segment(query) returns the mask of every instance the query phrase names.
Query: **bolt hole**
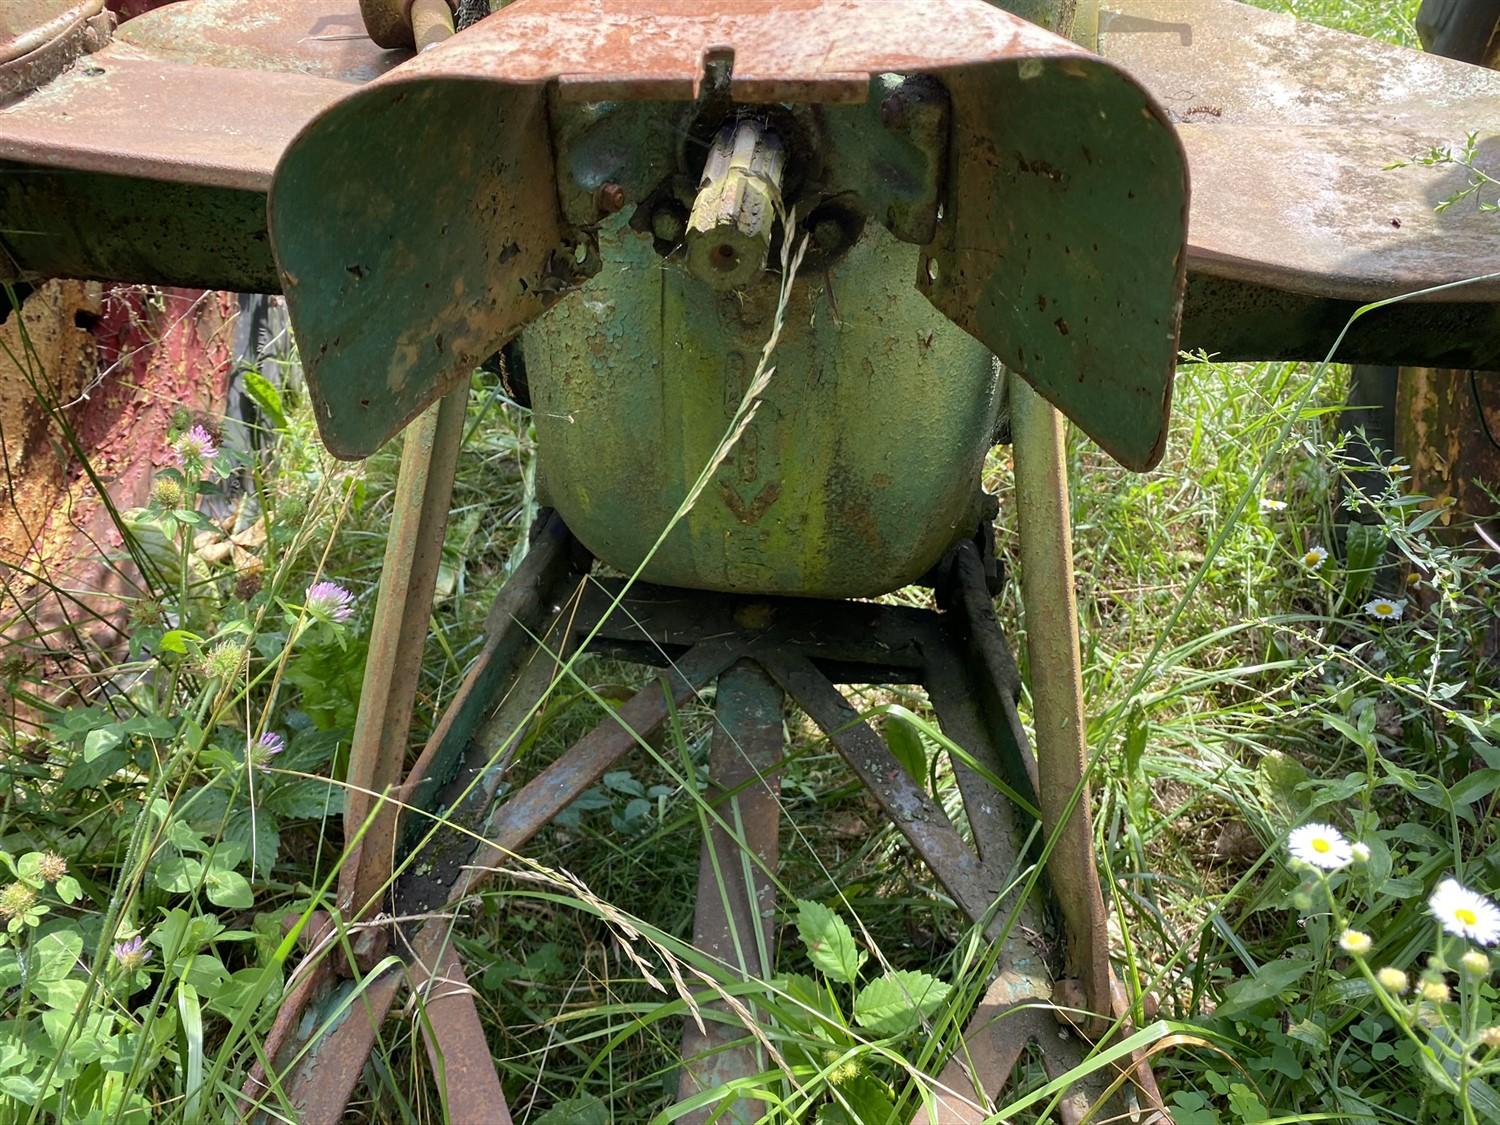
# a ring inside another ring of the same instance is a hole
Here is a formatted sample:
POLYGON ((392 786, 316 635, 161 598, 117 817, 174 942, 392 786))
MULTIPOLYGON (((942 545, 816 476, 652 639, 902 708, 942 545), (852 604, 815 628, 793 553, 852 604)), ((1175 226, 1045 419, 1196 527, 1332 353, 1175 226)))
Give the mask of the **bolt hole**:
POLYGON ((738 263, 738 255, 734 247, 728 244, 720 244, 712 250, 710 257, 713 264, 720 271, 727 272, 733 269, 738 263))

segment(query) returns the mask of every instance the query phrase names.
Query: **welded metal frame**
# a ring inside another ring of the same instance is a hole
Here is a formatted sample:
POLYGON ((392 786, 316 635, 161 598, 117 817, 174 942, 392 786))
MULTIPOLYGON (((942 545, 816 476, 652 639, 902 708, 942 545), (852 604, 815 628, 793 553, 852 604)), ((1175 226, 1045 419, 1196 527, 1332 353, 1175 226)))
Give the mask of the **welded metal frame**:
MULTIPOLYGON (((701 871, 734 869, 732 878, 700 878, 694 944, 747 978, 767 975, 774 890, 769 879, 743 879, 739 849, 748 845, 766 870, 774 870, 779 810, 774 783, 782 749, 784 700, 811 716, 956 904, 999 945, 997 977, 966 1031, 967 1048, 944 1069, 922 1122, 979 1122, 1029 1044, 1037 1043, 1048 1075, 1061 1075, 1085 1060, 1087 1019, 1054 1006, 1055 977, 1065 964, 1041 938, 1051 916, 1044 894, 1020 897, 1041 845, 1033 826, 1036 770, 1018 712, 1020 678, 994 613, 982 543, 964 540, 937 573, 941 611, 867 603, 739 596, 638 585, 588 575, 589 561, 553 513, 540 520, 531 554, 498 598, 486 646, 399 793, 404 814, 394 853, 407 861, 385 867, 385 910, 369 919, 394 955, 372 980, 359 940, 338 948, 324 925, 300 982, 289 994, 265 1049, 277 1087, 258 1069, 246 1091, 248 1110, 277 1108, 310 1125, 339 1120, 389 1010, 405 986, 419 999, 419 1025, 449 1108, 482 1106, 493 1120, 505 1102, 451 938, 458 907, 582 792, 717 680, 717 726, 709 758, 716 821, 702 844, 701 871), (593 650, 662 669, 660 674, 606 720, 501 799, 519 741, 565 658, 587 637, 593 650), (835 686, 842 683, 924 685, 944 731, 966 752, 953 763, 969 826, 968 838, 835 686), (1006 801, 992 776, 1015 792, 1026 807, 1006 801)), ((684 1035, 683 1097, 766 1069, 752 1042, 728 1024, 711 1022, 684 1035)), ((1060 1121, 1079 1122, 1121 1073, 1106 1067, 1078 1085, 1058 1107, 1060 1121)), ((1127 1089, 1132 1108, 1160 1112, 1160 1098, 1144 1060, 1135 1059, 1127 1089)), ((1105 944, 1067 943, 1089 959, 1068 958, 1065 973, 1111 976, 1105 944)), ((1086 804, 1069 825, 1091 839, 1086 804)), ((1121 1013, 1110 997, 1097 1016, 1105 1024, 1121 1013)))

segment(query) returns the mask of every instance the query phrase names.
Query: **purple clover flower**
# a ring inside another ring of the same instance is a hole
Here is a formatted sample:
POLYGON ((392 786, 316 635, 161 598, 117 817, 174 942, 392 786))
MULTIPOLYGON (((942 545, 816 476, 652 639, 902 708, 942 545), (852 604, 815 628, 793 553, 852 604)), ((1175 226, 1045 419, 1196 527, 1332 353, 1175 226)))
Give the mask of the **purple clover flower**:
POLYGON ((309 586, 306 592, 306 607, 313 614, 326 617, 336 622, 346 622, 352 617, 354 597, 348 590, 336 583, 324 580, 309 586))
POLYGON ((180 465, 184 470, 192 471, 205 467, 216 458, 219 452, 212 436, 203 426, 196 424, 177 440, 175 447, 180 465))
POLYGON ((285 747, 285 738, 280 734, 273 731, 266 731, 259 736, 252 750, 251 757, 253 763, 258 770, 265 771, 269 769, 272 758, 284 751, 285 747))
POLYGON ((153 951, 145 947, 142 937, 138 935, 130 939, 117 943, 113 948, 113 955, 120 966, 128 971, 137 970, 153 957, 153 951))

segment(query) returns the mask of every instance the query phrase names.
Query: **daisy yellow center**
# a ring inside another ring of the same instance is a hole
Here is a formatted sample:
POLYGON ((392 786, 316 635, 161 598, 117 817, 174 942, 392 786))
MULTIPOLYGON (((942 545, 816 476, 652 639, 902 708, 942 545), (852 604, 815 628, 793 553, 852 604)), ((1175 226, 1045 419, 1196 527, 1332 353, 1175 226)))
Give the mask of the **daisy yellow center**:
POLYGON ((1318 557, 1317 552, 1308 552, 1304 557, 1305 561, 1309 562, 1309 563, 1317 561, 1318 557))
POLYGON ((1466 907, 1459 907, 1454 911, 1455 918, 1460 922, 1467 926, 1472 926, 1476 924, 1478 920, 1477 915, 1474 911, 1466 907))
POLYGON ((1321 853, 1327 853, 1331 851, 1331 843, 1325 838, 1314 838, 1311 844, 1314 851, 1321 853))
POLYGON ((1387 604, 1380 604, 1375 607, 1375 611, 1378 615, 1385 616, 1389 615, 1392 611, 1392 607, 1387 604))

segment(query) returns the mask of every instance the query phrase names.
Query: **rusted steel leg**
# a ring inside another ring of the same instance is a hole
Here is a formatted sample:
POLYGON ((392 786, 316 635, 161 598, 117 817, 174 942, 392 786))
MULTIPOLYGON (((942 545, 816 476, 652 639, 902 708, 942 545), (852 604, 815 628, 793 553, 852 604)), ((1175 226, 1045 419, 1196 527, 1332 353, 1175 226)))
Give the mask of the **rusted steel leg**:
MULTIPOLYGON (((661 680, 645 688, 499 807, 490 821, 487 844, 477 845, 471 862, 438 882, 443 892, 439 905, 451 905, 471 894, 492 868, 502 863, 628 751, 665 721, 669 713, 668 694, 680 706, 737 659, 738 649, 712 641, 689 650, 661 680)), ((314 1045, 297 1069, 290 1088, 290 1099, 304 1125, 334 1125, 341 1116, 405 974, 392 970, 371 985, 358 1009, 314 1045)), ((452 919, 440 916, 421 924, 405 952, 414 964, 430 966, 436 976, 451 935, 452 919)), ((453 1005, 472 1004, 472 997, 453 997, 453 1005)), ((407 903, 407 893, 398 888, 398 903, 407 903)), ((415 969, 419 982, 425 970, 415 969)))
POLYGON ((495 1125, 511 1125, 511 1119, 471 990, 455 947, 446 943, 437 962, 437 971, 429 975, 420 961, 413 966, 413 991, 422 998, 423 1034, 428 1056, 442 1096, 447 1120, 457 1123, 483 1122, 495 1125))
POLYGON ((890 752, 882 738, 864 721, 827 677, 805 658, 782 650, 764 655, 765 667, 788 694, 822 730, 964 912, 976 922, 984 920, 995 900, 1000 885, 992 872, 983 867, 930 794, 917 784, 890 752))
POLYGON ((436 791, 449 784, 465 763, 481 755, 484 760, 492 753, 482 737, 487 715, 496 710, 496 697, 536 648, 536 638, 540 637, 557 653, 567 647, 552 637, 551 618, 564 592, 570 557, 576 544, 559 516, 547 511, 541 518, 527 554, 495 600, 486 623, 487 641, 405 780, 401 792, 402 803, 420 809, 433 809, 436 791))
POLYGON ((1057 838, 1047 869, 1065 919, 1068 971, 1079 979, 1086 1008, 1103 1016, 1113 1010, 1107 920, 1096 869, 1089 788, 1085 782, 1087 750, 1076 610, 1063 418, 1049 403, 1019 379, 1009 380, 1013 425, 1016 495, 1020 532, 1020 576, 1030 663, 1040 807, 1045 830, 1057 838))
MULTIPOLYGON (((702 844, 693 944, 746 979, 765 979, 771 974, 775 886, 768 873, 778 867, 780 810, 778 765, 784 749, 783 693, 758 664, 743 659, 719 677, 715 711, 717 723, 710 748, 711 801, 735 834, 713 822, 702 844)), ((678 1090, 681 1099, 766 1070, 764 1054, 746 1030, 729 1021, 707 1018, 701 1031, 694 1020, 686 1023, 682 1049, 683 1067, 678 1090)), ((728 1098, 679 1118, 690 1125, 705 1125, 710 1119, 732 1125, 748 1125, 762 1116, 755 1103, 728 1098)))
POLYGON ((537 647, 516 673, 495 714, 469 738, 456 772, 446 784, 432 793, 419 807, 442 811, 442 822, 410 812, 403 836, 404 850, 418 853, 398 876, 394 896, 394 913, 401 917, 419 916, 453 902, 452 891, 476 851, 476 836, 482 836, 497 792, 508 775, 518 747, 524 742, 535 713, 557 678, 568 651, 565 636, 551 643, 551 651, 537 647))
MULTIPOLYGON (((351 837, 375 809, 369 829, 347 858, 339 877, 338 904, 346 920, 356 918, 379 901, 391 877, 398 808, 382 796, 400 782, 440 561, 458 455, 465 423, 468 389, 466 384, 432 407, 406 430, 373 628, 350 755, 344 825, 351 837)), ((370 964, 385 951, 383 930, 361 933, 360 960, 370 964)))
MULTIPOLYGON (((934 1105, 915 1118, 924 1125, 976 1125, 990 1116, 983 1107, 998 1102, 1027 1043, 1034 1040, 1046 1060, 1050 1078, 1062 1074, 1084 1060, 1083 1044, 1074 1032, 1061 1029, 1051 1000, 1052 988, 1039 901, 1033 899, 1000 911, 995 928, 1017 912, 998 957, 998 974, 965 1029, 965 1045, 944 1068, 934 1089, 934 1105)), ((966 750, 976 764, 1031 797, 1024 773, 1013 759, 1029 757, 1025 734, 1014 708, 1014 683, 1005 673, 1012 665, 1002 634, 976 636, 974 626, 993 616, 987 593, 982 596, 982 612, 948 622, 954 641, 927 650, 929 695, 943 732, 966 750), (998 671, 999 681, 985 683, 998 671), (987 657, 974 650, 987 647, 987 657)), ((1006 886, 1032 858, 1023 851, 1026 833, 1018 819, 1022 815, 979 771, 954 757, 953 767, 980 860, 1006 886)), ((1096 1105, 1119 1071, 1108 1067, 1079 1080, 1057 1109, 1064 1124, 1081 1120, 1092 1105, 1096 1120, 1128 1119, 1141 1106, 1160 1108, 1160 1096, 1148 1066, 1141 1060, 1133 1075, 1139 1091, 1127 1088, 1096 1105)))
POLYGON ((621 757, 637 747, 639 738, 648 737, 664 723, 670 713, 668 698, 680 707, 739 658, 736 646, 708 641, 692 648, 655 682, 640 690, 611 717, 602 722, 496 809, 486 833, 489 845, 481 845, 464 877, 456 884, 451 902, 465 895, 484 877, 488 866, 501 864, 600 777, 621 757))
POLYGON ((300 1125, 338 1125, 376 1039, 378 1032, 406 977, 398 968, 391 968, 367 985, 343 1017, 320 1041, 313 1043, 291 1071, 292 1059, 309 1033, 322 1023, 324 1011, 332 1011, 354 982, 336 980, 331 970, 311 985, 322 995, 300 997, 301 1009, 293 1009, 291 997, 282 1011, 298 1010, 297 1028, 283 1039, 272 1063, 278 1069, 291 1113, 281 1113, 281 1098, 266 1092, 269 1083, 253 1072, 244 1094, 252 1101, 247 1116, 257 1122, 295 1121, 300 1125))

